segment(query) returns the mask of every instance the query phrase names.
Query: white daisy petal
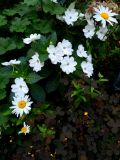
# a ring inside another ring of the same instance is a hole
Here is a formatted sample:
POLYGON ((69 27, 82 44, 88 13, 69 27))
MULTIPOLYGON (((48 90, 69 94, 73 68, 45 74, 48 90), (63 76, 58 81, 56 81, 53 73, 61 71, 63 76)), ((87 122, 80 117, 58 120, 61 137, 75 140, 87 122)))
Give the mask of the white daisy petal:
POLYGON ((96 21, 101 21, 103 27, 105 28, 106 26, 106 22, 107 22, 112 25, 114 24, 111 22, 118 23, 117 20, 112 16, 116 16, 118 14, 111 12, 113 11, 108 9, 110 8, 106 7, 105 7, 101 5, 102 6, 98 6, 98 8, 94 8, 95 12, 94 14, 96 15, 93 16, 96 21))
POLYGON ((12 101, 12 105, 14 105, 9 108, 14 110, 12 110, 12 113, 17 115, 17 117, 20 116, 20 117, 24 114, 22 113, 28 114, 31 109, 31 104, 34 102, 30 101, 29 97, 24 95, 25 96, 14 97, 14 101, 12 101))

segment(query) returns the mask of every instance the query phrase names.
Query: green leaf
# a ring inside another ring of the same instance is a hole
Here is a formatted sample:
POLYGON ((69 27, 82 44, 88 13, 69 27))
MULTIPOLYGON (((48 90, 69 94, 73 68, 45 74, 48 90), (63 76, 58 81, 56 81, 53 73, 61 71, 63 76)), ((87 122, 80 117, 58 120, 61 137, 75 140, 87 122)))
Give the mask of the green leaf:
POLYGON ((16 17, 15 17, 11 24, 10 29, 11 32, 24 32, 29 24, 30 24, 30 22, 27 18, 23 19, 16 17))
POLYGON ((21 3, 14 6, 14 7, 9 9, 5 9, 3 12, 4 15, 11 16, 20 15, 22 17, 27 14, 29 14, 32 9, 33 11, 33 9, 27 6, 25 5, 27 4, 21 3))
POLYGON ((11 115, 11 110, 8 108, 11 107, 7 104, 3 104, 5 105, 0 106, 0 113, 1 113, 5 116, 11 115))
POLYGON ((56 32, 53 32, 48 38, 49 42, 53 44, 54 46, 56 44, 57 40, 57 36, 56 32))
POLYGON ((52 77, 51 79, 47 81, 46 88, 46 92, 48 93, 52 92, 56 90, 59 84, 59 79, 55 77, 52 77))
POLYGON ((33 84, 44 78, 45 77, 42 77, 39 75, 35 73, 31 73, 27 76, 26 81, 27 83, 32 84, 33 84))
POLYGON ((64 13, 65 10, 60 4, 56 3, 51 2, 53 1, 47 0, 42 0, 43 4, 42 2, 43 6, 43 9, 45 13, 48 13, 49 12, 54 15, 55 14, 59 15, 64 13))
POLYGON ((40 32, 44 34, 47 33, 52 32, 52 27, 53 21, 46 19, 44 20, 40 20, 39 28, 40 32))
POLYGON ((45 91, 44 90, 41 86, 37 84, 33 84, 32 86, 31 84, 30 91, 31 89, 31 94, 32 96, 35 100, 44 102, 46 97, 45 91))
POLYGON ((17 50, 18 49, 19 49, 23 48, 25 44, 23 42, 22 38, 14 37, 13 41, 15 42, 17 50))
POLYGON ((7 20, 5 16, 0 15, 0 26, 3 26, 7 24, 7 20))
POLYGON ((4 89, 0 89, 0 100, 4 99, 6 96, 6 90, 4 89))
POLYGON ((40 0, 24 0, 24 3, 29 6, 32 6, 37 5, 38 2, 39 4, 40 0))
POLYGON ((6 77, 0 76, 0 89, 3 89, 7 87, 5 86, 9 83, 9 79, 6 77))
POLYGON ((0 113, 0 126, 5 126, 6 122, 7 124, 8 118, 7 117, 0 113))
POLYGON ((7 53, 6 52, 11 50, 16 49, 16 45, 12 39, 10 38, 2 38, 1 36, 0 41, 0 55, 7 53))
POLYGON ((11 78, 11 77, 13 73, 11 66, 7 66, 7 67, 0 68, 0 77, 5 77, 7 79, 11 78))
POLYGON ((48 58, 48 54, 40 54, 39 57, 40 57, 40 61, 43 62, 47 60, 48 58))

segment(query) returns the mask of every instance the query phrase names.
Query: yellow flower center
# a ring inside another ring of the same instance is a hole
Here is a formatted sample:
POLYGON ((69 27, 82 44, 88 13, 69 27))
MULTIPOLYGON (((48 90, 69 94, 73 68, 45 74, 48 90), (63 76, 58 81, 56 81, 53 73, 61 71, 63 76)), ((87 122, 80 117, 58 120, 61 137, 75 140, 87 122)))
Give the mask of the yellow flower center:
POLYGON ((27 127, 22 127, 21 130, 22 133, 26 133, 27 131, 27 127))
POLYGON ((106 20, 110 19, 109 18, 109 17, 108 13, 104 12, 103 12, 99 15, 106 20))
POLYGON ((26 107, 26 101, 22 100, 18 102, 18 106, 21 110, 22 109, 26 107))
POLYGON ((84 116, 88 116, 88 112, 84 112, 84 116))

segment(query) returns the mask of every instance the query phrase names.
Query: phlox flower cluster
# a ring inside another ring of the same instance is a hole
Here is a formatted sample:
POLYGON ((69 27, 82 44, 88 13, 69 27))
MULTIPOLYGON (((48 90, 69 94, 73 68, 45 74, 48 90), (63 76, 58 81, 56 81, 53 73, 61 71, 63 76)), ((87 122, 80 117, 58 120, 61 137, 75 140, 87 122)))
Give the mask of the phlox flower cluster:
POLYGON ((44 65, 44 62, 41 62, 39 58, 39 55, 36 51, 35 53, 29 61, 29 66, 33 68, 33 71, 37 72, 41 70, 41 69, 44 65))
POLYGON ((83 71, 86 75, 86 76, 91 77, 93 74, 93 69, 94 71, 92 61, 92 56, 89 54, 88 56, 87 51, 85 51, 84 47, 81 43, 78 47, 77 51, 77 55, 81 58, 85 58, 85 61, 82 61, 81 66, 81 67, 83 71))
MULTIPOLYGON (((56 47, 53 45, 51 43, 47 49, 48 54, 49 54, 48 56, 52 63, 55 64, 60 64, 60 68, 63 69, 61 70, 67 74, 73 73, 76 69, 77 63, 74 58, 73 56, 73 52, 72 45, 68 40, 64 39, 63 40, 62 42, 58 42, 58 43, 56 47)), ((81 65, 81 67, 84 73, 89 77, 91 77, 93 73, 93 67, 92 60, 92 56, 87 54, 87 51, 85 51, 84 47, 81 43, 78 47, 77 51, 75 52, 77 52, 77 56, 79 56, 81 58, 86 58, 86 61, 83 61, 81 65)))
POLYGON ((104 41, 107 39, 106 33, 107 35, 108 30, 107 23, 108 23, 113 26, 113 23, 118 23, 118 21, 113 17, 119 15, 115 13, 107 7, 105 7, 101 5, 94 9, 93 13, 90 13, 86 12, 85 14, 81 13, 79 13, 80 11, 75 9, 75 4, 74 2, 70 4, 70 5, 66 10, 63 16, 61 16, 57 15, 57 19, 58 19, 64 22, 68 25, 69 25, 73 26, 75 22, 77 22, 79 20, 86 20, 87 24, 83 29, 84 36, 87 38, 92 39, 95 34, 99 40, 104 41), (101 23, 98 30, 98 22, 102 22, 101 23))
POLYGON ((75 62, 73 55, 72 57, 73 51, 71 42, 67 41, 69 40, 63 39, 62 42, 58 42, 57 46, 55 48, 55 46, 50 44, 49 47, 47 47, 48 56, 51 61, 54 64, 58 64, 59 62, 60 66, 60 67, 64 73, 65 72, 67 74, 73 73, 76 69, 75 67, 77 64, 76 60, 75 62))

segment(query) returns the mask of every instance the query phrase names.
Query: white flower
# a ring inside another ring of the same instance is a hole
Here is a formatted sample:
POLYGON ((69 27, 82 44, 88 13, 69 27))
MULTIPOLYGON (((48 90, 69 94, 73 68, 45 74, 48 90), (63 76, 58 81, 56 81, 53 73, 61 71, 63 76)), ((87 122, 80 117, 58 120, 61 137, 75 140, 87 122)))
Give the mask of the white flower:
POLYGON ((87 62, 93 63, 92 62, 92 55, 91 54, 86 57, 87 59, 86 58, 87 62))
POLYGON ((95 32, 95 26, 93 25, 88 25, 90 24, 86 25, 84 29, 83 28, 84 35, 86 38, 90 38, 90 39, 94 36, 95 32))
POLYGON ((92 14, 86 12, 85 15, 86 20, 89 25, 94 25, 94 20, 92 18, 92 14))
POLYGON ((84 61, 81 63, 81 67, 84 73, 89 77, 91 77, 93 73, 93 64, 90 62, 84 61))
POLYGON ((92 17, 94 17, 96 21, 101 21, 103 27, 107 26, 106 25, 106 22, 110 23, 112 26, 114 22, 115 23, 119 23, 117 21, 113 16, 119 15, 118 14, 111 12, 113 11, 108 9, 110 8, 106 7, 105 7, 101 5, 102 6, 97 7, 99 8, 94 8, 95 12, 95 15, 92 17))
POLYGON ((63 17, 64 21, 69 25, 73 25, 74 21, 75 23, 79 17, 79 13, 74 9, 69 9, 69 8, 65 11, 65 15, 63 17))
POLYGON ((100 27, 100 28, 96 33, 97 36, 100 40, 105 41, 107 38, 107 36, 105 36, 108 31, 107 27, 103 28, 104 27, 100 27))
POLYGON ((38 40, 42 37, 40 36, 42 35, 38 34, 34 33, 36 34, 31 34, 29 38, 27 38, 23 39, 23 41, 25 44, 29 44, 33 41, 38 40))
POLYGON ((57 0, 50 0, 53 1, 51 2, 58 3, 57 0))
POLYGON ((63 53, 60 47, 59 49, 59 46, 55 47, 54 45, 49 45, 49 47, 47 47, 47 52, 50 54, 48 56, 51 61, 53 64, 57 64, 57 63, 62 61, 63 59, 64 54, 63 53))
POLYGON ((5 66, 13 65, 17 65, 21 63, 22 62, 18 60, 18 62, 15 58, 14 60, 10 60, 9 62, 6 62, 0 63, 5 66))
POLYGON ((29 66, 33 68, 33 71, 37 71, 36 72, 40 71, 43 66, 44 66, 44 62, 40 62, 39 56, 40 55, 36 52, 29 61, 29 66))
POLYGON ((80 19, 82 19, 85 15, 86 14, 80 13, 79 16, 80 19))
POLYGON ((73 51, 71 42, 67 41, 69 40, 63 39, 61 43, 60 41, 57 45, 57 46, 63 53, 63 55, 72 55, 72 53, 73 51))
POLYGON ((74 59, 73 57, 65 56, 61 62, 60 68, 61 68, 63 72, 65 72, 67 74, 73 73, 76 69, 75 67, 77 64, 77 63, 74 59))
POLYGON ((29 90, 27 86, 25 81, 24 81, 22 77, 18 78, 15 79, 15 84, 11 85, 11 89, 13 90, 11 90, 14 94, 15 92, 15 96, 19 96, 20 95, 21 96, 28 93, 29 90))
POLYGON ((31 101, 30 100, 29 96, 27 95, 23 95, 25 96, 21 96, 13 97, 14 100, 12 101, 12 105, 14 105, 9 108, 12 109, 13 109, 12 114, 14 114, 18 117, 19 115, 21 117, 24 113, 27 114, 29 114, 29 112, 31 109, 31 107, 30 107, 33 102, 31 101))
POLYGON ((59 15, 56 15, 56 18, 61 21, 63 22, 64 20, 63 16, 59 15))
POLYGON ((80 57, 85 57, 86 58, 88 56, 86 51, 84 50, 84 46, 83 45, 79 45, 77 51, 77 55, 80 57))
POLYGON ((20 134, 22 133, 25 134, 25 135, 30 132, 30 126, 28 124, 27 126, 25 122, 24 121, 23 126, 19 132, 17 133, 20 134))

